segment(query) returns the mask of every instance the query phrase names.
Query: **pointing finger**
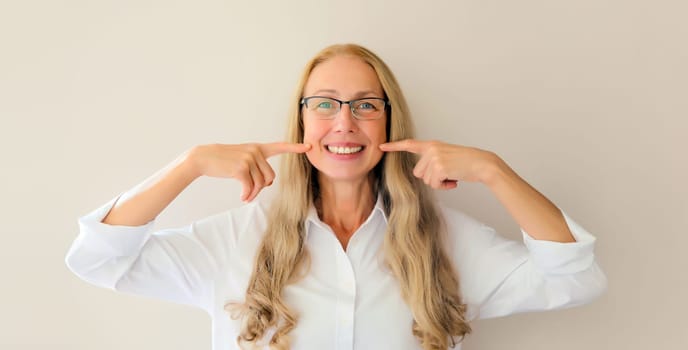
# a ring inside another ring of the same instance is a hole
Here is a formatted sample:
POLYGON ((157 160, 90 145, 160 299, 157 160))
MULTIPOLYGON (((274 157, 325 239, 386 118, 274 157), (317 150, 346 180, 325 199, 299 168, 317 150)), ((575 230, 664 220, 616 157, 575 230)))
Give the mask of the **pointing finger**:
POLYGON ((298 143, 276 142, 274 143, 269 143, 260 145, 261 151, 266 158, 285 153, 302 153, 306 152, 311 149, 311 144, 298 143))
POLYGON ((423 152, 424 144, 422 141, 418 141, 413 139, 406 139, 406 140, 391 142, 380 144, 379 148, 383 151, 387 152, 402 151, 410 152, 416 154, 423 152))

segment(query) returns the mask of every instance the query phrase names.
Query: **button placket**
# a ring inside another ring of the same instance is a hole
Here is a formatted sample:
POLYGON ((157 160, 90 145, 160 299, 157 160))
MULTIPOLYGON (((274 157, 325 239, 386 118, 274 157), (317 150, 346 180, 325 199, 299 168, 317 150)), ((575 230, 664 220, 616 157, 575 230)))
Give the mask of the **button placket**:
POLYGON ((337 274, 338 279, 337 283, 338 287, 337 304, 337 335, 338 333, 337 345, 338 349, 345 350, 353 350, 354 322, 354 316, 356 292, 356 282, 353 268, 347 255, 340 247, 335 254, 336 258, 337 274))

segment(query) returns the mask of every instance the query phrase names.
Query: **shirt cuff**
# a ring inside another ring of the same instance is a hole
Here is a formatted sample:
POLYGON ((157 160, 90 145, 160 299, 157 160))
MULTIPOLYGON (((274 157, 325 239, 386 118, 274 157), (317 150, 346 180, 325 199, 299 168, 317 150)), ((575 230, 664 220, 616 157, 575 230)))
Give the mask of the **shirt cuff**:
POLYGON ((89 247, 91 250, 107 254, 111 256, 127 256, 139 251, 150 237, 154 224, 154 220, 139 226, 112 225, 101 222, 107 215, 121 196, 120 195, 97 209, 79 219, 80 236, 78 238, 82 246, 89 247))
POLYGON ((562 211, 565 220, 576 242, 570 242, 566 243, 542 240, 535 239, 522 229, 521 230, 524 242, 529 251, 530 256, 534 264, 546 274, 557 275, 570 274, 586 270, 594 264, 594 246, 596 238, 562 211))

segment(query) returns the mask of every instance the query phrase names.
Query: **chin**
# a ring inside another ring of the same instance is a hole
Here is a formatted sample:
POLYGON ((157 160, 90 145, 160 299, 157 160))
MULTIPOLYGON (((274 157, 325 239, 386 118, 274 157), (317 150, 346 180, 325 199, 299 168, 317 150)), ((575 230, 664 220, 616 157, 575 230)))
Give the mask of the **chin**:
POLYGON ((356 182, 367 178, 382 158, 382 153, 372 155, 366 151, 360 155, 361 157, 357 159, 342 160, 325 153, 315 153, 307 152, 306 155, 309 161, 318 172, 320 178, 330 181, 343 182, 356 182))
POLYGON ((353 173, 331 172, 323 172, 319 170, 319 179, 328 181, 333 182, 357 182, 361 181, 365 179, 369 176, 370 172, 366 173, 353 173))
POLYGON ((333 164, 323 165, 325 164, 318 164, 311 162, 311 163, 318 172, 318 178, 322 180, 337 182, 357 182, 366 179, 374 169, 374 166, 370 169, 364 168, 362 169, 348 168, 344 166, 333 164))

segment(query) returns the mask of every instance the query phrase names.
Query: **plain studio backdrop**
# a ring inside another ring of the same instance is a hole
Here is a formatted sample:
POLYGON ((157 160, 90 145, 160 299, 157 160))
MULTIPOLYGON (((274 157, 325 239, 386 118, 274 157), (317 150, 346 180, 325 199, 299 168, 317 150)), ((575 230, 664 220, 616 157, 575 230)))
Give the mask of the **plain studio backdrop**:
MULTIPOLYGON (((503 157, 518 173, 599 238, 595 253, 610 282, 608 292, 593 303, 579 308, 478 321, 464 348, 469 350, 526 349, 688 349, 688 254, 688 185, 688 121, 688 7, 681 1, 351 1, 25 1, 3 1, 0 6, 0 113, 2 245, 1 254, 0 349, 114 349, 210 349, 210 322, 204 311, 93 287, 69 272, 63 259, 78 231, 76 219, 146 178, 195 144, 279 141, 284 134, 288 104, 303 66, 319 49, 334 43, 355 42, 374 50, 391 66, 406 94, 420 137, 488 149, 503 157)), ((180 225, 240 205, 237 181, 202 178, 193 184, 159 218, 158 229, 180 225)), ((519 239, 518 227, 485 187, 463 183, 458 190, 440 193, 441 200, 493 226, 505 236, 519 239)))

